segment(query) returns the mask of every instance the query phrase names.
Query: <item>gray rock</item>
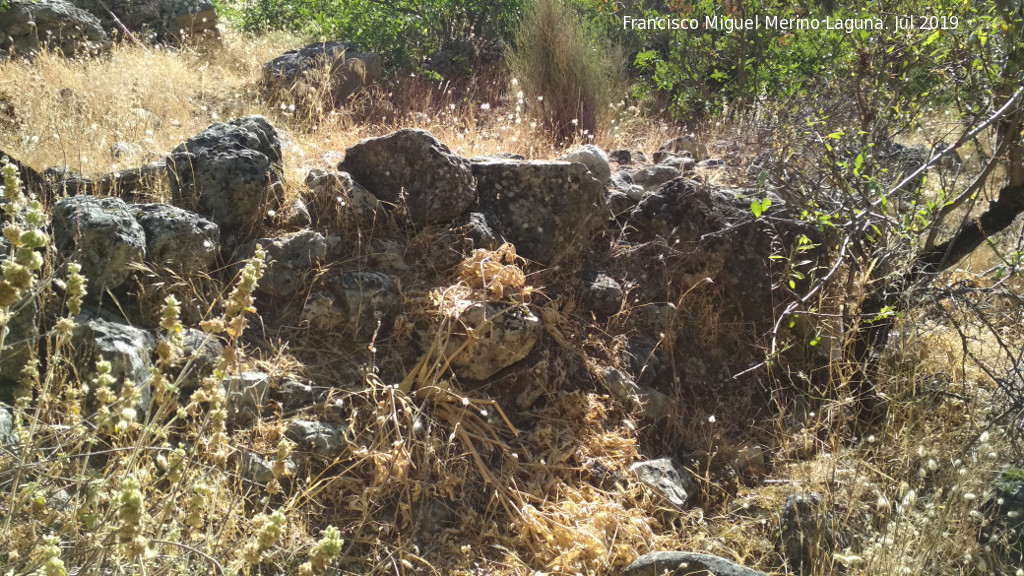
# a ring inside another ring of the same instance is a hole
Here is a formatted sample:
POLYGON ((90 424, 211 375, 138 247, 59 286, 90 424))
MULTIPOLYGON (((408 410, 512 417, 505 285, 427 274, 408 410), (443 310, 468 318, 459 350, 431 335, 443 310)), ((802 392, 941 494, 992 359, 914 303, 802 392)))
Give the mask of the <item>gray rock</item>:
POLYGON ((170 178, 172 204, 204 215, 220 226, 222 234, 251 238, 257 235, 268 211, 277 208, 281 199, 281 149, 277 132, 263 116, 248 116, 225 123, 214 124, 201 133, 173 149, 167 161, 170 178))
MULTIPOLYGON (((815 245, 822 245, 823 238, 815 225, 801 220, 787 210, 783 201, 773 195, 771 207, 759 218, 755 218, 750 208, 751 198, 761 198, 755 190, 721 188, 681 178, 664 185, 657 193, 646 195, 628 217, 636 232, 629 237, 636 241, 647 241, 660 237, 676 249, 687 253, 686 261, 679 261, 676 272, 689 287, 710 278, 722 293, 726 304, 740 310, 745 320, 759 322, 771 319, 775 308, 786 299, 772 290, 777 278, 773 277, 771 256, 778 253, 789 254, 805 235, 815 245)), ((802 251, 798 259, 806 262, 798 268, 807 277, 811 276, 814 268, 824 256, 820 248, 809 248, 802 251)))
POLYGON ((302 198, 295 198, 288 202, 285 211, 285 217, 284 222, 286 226, 300 228, 307 228, 313 225, 313 221, 310 212, 305 202, 302 198))
POLYGON ((223 381, 223 386, 227 396, 226 407, 228 414, 227 423, 229 427, 243 427, 252 425, 259 419, 261 406, 266 398, 270 382, 269 376, 265 372, 247 371, 235 376, 231 376, 223 381))
MULTIPOLYGON (((993 550, 992 559, 995 564, 1008 568, 1021 566, 1024 561, 1024 468, 1011 467, 999 474, 993 483, 990 496, 983 502, 981 509, 985 516, 985 523, 980 534, 980 543, 993 550)), ((1012 574, 1013 570, 1006 569, 1005 574, 1012 574)))
POLYGON ((588 247, 591 235, 605 220, 607 213, 604 203, 605 187, 582 164, 561 162, 536 162, 492 161, 472 164, 473 173, 476 177, 481 208, 495 232, 514 244, 519 255, 549 265, 578 253, 588 247))
POLYGON ((293 378, 286 378, 281 383, 278 389, 272 391, 272 396, 281 403, 282 407, 286 410, 294 410, 310 406, 318 402, 320 399, 310 384, 293 378))
POLYGON ((297 444, 297 450, 311 452, 316 455, 327 458, 333 458, 340 455, 346 444, 343 432, 334 426, 317 421, 299 420, 293 420, 288 422, 285 436, 297 444))
POLYGON ((539 319, 526 307, 506 304, 478 302, 470 305, 459 317, 459 324, 474 331, 473 335, 455 334, 449 341, 447 352, 453 372, 460 378, 475 380, 485 380, 505 368, 525 358, 533 348, 543 328, 539 319), (468 343, 457 355, 456 352, 468 339, 468 343))
POLYGON ((256 246, 263 246, 267 256, 267 264, 263 276, 257 286, 259 292, 275 298, 292 298, 300 295, 303 287, 307 285, 307 280, 316 269, 319 263, 327 255, 327 242, 322 234, 309 230, 305 230, 292 234, 276 238, 258 240, 239 248, 236 267, 240 270, 244 263, 255 254, 256 246))
POLYGON ((684 509, 690 500, 696 495, 697 485, 691 474, 671 457, 634 463, 631 468, 641 481, 678 509, 684 509))
POLYGON ((14 423, 12 413, 6 407, 0 406, 0 454, 11 453, 17 444, 17 437, 14 430, 14 423))
POLYGON ((637 200, 635 200, 629 195, 619 190, 609 189, 605 195, 605 204, 606 208, 612 215, 617 217, 624 214, 628 214, 637 204, 637 200))
POLYGON ((449 148, 425 131, 413 129, 403 129, 385 137, 366 139, 349 148, 337 169, 350 173, 352 177, 382 201, 397 203, 403 194, 412 221, 418 225, 451 221, 466 211, 476 199, 473 174, 469 161, 454 154, 449 148))
POLYGON ((613 367, 606 367, 601 375, 600 381, 612 396, 618 400, 623 401, 634 400, 640 404, 645 419, 653 421, 665 415, 668 410, 670 401, 666 395, 650 387, 638 386, 629 375, 613 367))
POLYGON ((611 169, 607 155, 601 149, 596 146, 588 144, 574 150, 561 158, 561 160, 571 162, 578 162, 584 164, 595 178, 603 184, 608 183, 611 177, 611 169))
POLYGON ((612 397, 621 400, 626 400, 638 393, 639 389, 633 380, 626 374, 614 367, 606 367, 601 374, 600 381, 608 391, 612 397))
POLYGON ((332 230, 344 230, 350 226, 361 227, 372 227, 384 214, 380 203, 372 194, 359 184, 346 172, 311 170, 305 180, 307 191, 302 195, 314 225, 332 230))
POLYGON ((657 191, 662 185, 681 175, 679 170, 671 166, 661 165, 654 165, 632 172, 631 175, 636 185, 639 185, 647 191, 657 191))
POLYGON ((117 289, 125 283, 132 271, 132 265, 141 262, 146 255, 146 238, 144 230, 131 214, 125 202, 116 198, 97 198, 90 196, 76 196, 61 200, 54 205, 52 213, 55 245, 61 257, 77 260, 82 265, 82 272, 88 281, 88 292, 97 298, 103 291, 117 289))
MULTIPOLYGON (((265 458, 254 452, 242 449, 239 454, 239 459, 240 473, 242 477, 258 484, 267 484, 274 480, 273 470, 274 460, 270 458, 265 458)), ((285 474, 294 473, 296 466, 295 462, 289 457, 284 460, 286 470, 285 474)))
POLYGON ((671 155, 662 160, 658 165, 668 166, 676 169, 681 173, 692 171, 696 166, 700 166, 706 162, 714 162, 712 161, 705 161, 700 164, 696 163, 693 158, 686 156, 681 156, 671 155))
POLYGON ((0 12, 0 52, 32 57, 46 46, 51 46, 66 57, 73 57, 85 54, 96 54, 109 51, 111 44, 98 19, 89 13, 64 0, 8 0, 8 6, 0 12))
POLYGON ((96 363, 101 357, 112 365, 110 374, 114 379, 113 391, 119 394, 125 379, 129 379, 139 390, 138 408, 144 411, 148 411, 151 401, 150 377, 151 353, 155 344, 155 338, 147 331, 124 324, 91 317, 87 312, 77 316, 71 342, 75 352, 75 363, 83 381, 90 383, 96 376, 96 363))
POLYGON ((623 576, 766 576, 764 573, 741 566, 733 562, 717 556, 706 554, 690 552, 655 552, 646 554, 638 558, 623 570, 623 576))
POLYGON ((220 231, 218 226, 197 214, 166 204, 143 204, 131 206, 130 211, 146 233, 147 260, 181 273, 186 276, 194 272, 205 272, 214 265, 219 254, 220 244, 220 231))
POLYGON ((477 212, 471 212, 466 217, 464 223, 454 228, 456 232, 464 235, 464 237, 472 241, 472 248, 477 249, 481 248, 495 250, 502 244, 500 237, 493 231, 484 214, 477 212))
POLYGON ((328 288, 333 300, 333 308, 341 314, 341 324, 346 332, 352 333, 359 341, 368 341, 379 328, 379 335, 387 334, 402 309, 397 288, 390 278, 382 272, 367 270, 346 272, 335 276, 328 281, 328 288))
MULTIPOLYGON (((39 309, 36 297, 29 295, 24 297, 11 308, 12 314, 6 325, 7 333, 0 351, 0 401, 13 402, 15 388, 21 378, 21 371, 34 356, 34 351, 38 348, 39 332, 39 309)), ((0 245, 0 262, 6 258, 5 251, 0 245)))
POLYGON ((382 60, 380 56, 371 52, 359 53, 353 44, 345 42, 326 42, 313 44, 286 52, 265 64, 263 71, 264 84, 272 94, 319 99, 326 94, 333 105, 340 104, 362 87, 379 82, 382 76, 382 60), (323 70, 329 70, 326 85, 323 81, 323 70))
POLYGON ((586 270, 583 275, 583 284, 581 294, 584 305, 589 306, 591 310, 599 320, 603 320, 619 312, 624 296, 624 292, 620 284, 610 276, 602 272, 594 270, 586 270))
POLYGON ((493 42, 484 42, 479 37, 468 39, 453 38, 445 42, 437 52, 431 54, 426 63, 427 69, 435 71, 447 80, 466 78, 480 70, 501 61, 503 56, 500 46, 493 42))
MULTIPOLYGON (((136 201, 143 198, 157 196, 156 191, 164 187, 168 181, 168 174, 166 161, 149 163, 141 167, 121 170, 106 174, 91 182, 81 177, 74 187, 79 191, 89 191, 99 195, 115 196, 136 201)), ((67 188, 70 183, 66 182, 60 187, 67 188)))
POLYGON ((96 16, 105 31, 112 37, 123 37, 125 27, 137 38, 152 39, 162 42, 180 42, 186 39, 220 37, 217 29, 218 17, 214 4, 206 0, 72 0, 72 3, 96 16))
MULTIPOLYGON (((658 341, 640 336, 633 336, 628 339, 625 346, 620 353, 620 364, 627 368, 633 379, 641 386, 653 386, 662 374, 667 373, 671 366, 671 357, 662 347, 658 345, 658 341)), ((659 333, 648 328, 640 330, 640 333, 658 335, 659 333)))
POLYGON ((696 164, 696 168, 699 168, 707 170, 711 170, 723 168, 725 167, 726 163, 723 159, 707 159, 701 161, 696 164))
POLYGON ((632 154, 629 150, 619 149, 608 153, 608 159, 613 162, 615 162, 622 166, 633 164, 632 154))
POLYGON ((211 39, 219 39, 218 16, 215 5, 207 0, 159 0, 161 18, 160 23, 162 27, 158 32, 158 37, 166 41, 174 40, 180 42, 211 39))
POLYGON ((304 304, 301 318, 310 328, 320 331, 331 331, 339 329, 347 323, 347 310, 337 304, 337 299, 332 293, 325 291, 317 291, 309 295, 304 304))
POLYGON ((821 574, 832 573, 832 567, 840 568, 833 559, 833 552, 840 550, 848 544, 848 537, 842 532, 839 518, 826 508, 825 500, 818 493, 798 493, 788 497, 779 516, 780 542, 780 551, 791 568, 798 574, 821 574))

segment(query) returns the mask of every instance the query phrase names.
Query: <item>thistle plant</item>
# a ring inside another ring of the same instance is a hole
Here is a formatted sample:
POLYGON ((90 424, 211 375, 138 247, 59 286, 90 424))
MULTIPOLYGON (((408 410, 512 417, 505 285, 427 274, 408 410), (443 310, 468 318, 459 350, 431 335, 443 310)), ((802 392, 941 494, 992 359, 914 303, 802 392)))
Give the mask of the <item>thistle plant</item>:
POLYGON ((36 573, 45 576, 66 576, 67 572, 63 562, 60 557, 61 551, 58 545, 59 539, 53 535, 48 535, 43 538, 44 544, 42 548, 42 559, 43 565, 36 573))
POLYGON ((255 540, 246 545, 242 553, 243 560, 250 565, 255 565, 261 561, 264 554, 278 542, 283 534, 286 518, 283 512, 278 510, 269 515, 262 514, 254 518, 252 523, 255 530, 255 540))
POLYGON ((117 539, 126 555, 133 558, 140 556, 145 550, 147 542, 141 531, 142 521, 144 513, 144 496, 142 492, 140 483, 133 476, 122 481, 118 499, 117 517, 118 521, 117 539))
POLYGON ((205 378, 202 387, 193 393, 186 411, 193 416, 193 434, 200 438, 204 431, 210 433, 206 442, 206 453, 213 463, 222 466, 226 464, 228 453, 226 423, 228 415, 227 400, 222 383, 227 376, 237 371, 241 356, 241 347, 239 339, 248 322, 245 313, 255 313, 253 293, 264 271, 266 254, 262 247, 257 246, 255 254, 242 270, 238 283, 227 298, 224 314, 219 318, 202 322, 201 327, 209 334, 227 334, 228 342, 218 360, 212 376, 205 378), (203 404, 209 405, 205 420, 199 418, 203 404))
POLYGON ((329 565, 340 554, 343 541, 340 537, 340 532, 333 526, 327 526, 321 539, 314 548, 310 556, 310 560, 299 567, 299 576, 318 576, 324 573, 329 565))
POLYGON ((36 251, 48 245, 49 239, 44 230, 47 220, 40 203, 22 192, 22 184, 16 167, 3 157, 0 161, 0 173, 2 180, 0 187, 0 199, 3 203, 4 222, 3 237, 9 246, 7 257, 0 265, 0 352, 2 350, 7 331, 6 327, 11 314, 10 309, 29 293, 37 282, 44 263, 43 256, 36 251))
POLYGON ((288 474, 287 461, 296 444, 283 436, 277 446, 276 458, 271 468, 273 478, 267 487, 267 492, 271 495, 275 495, 281 491, 280 478, 288 474))

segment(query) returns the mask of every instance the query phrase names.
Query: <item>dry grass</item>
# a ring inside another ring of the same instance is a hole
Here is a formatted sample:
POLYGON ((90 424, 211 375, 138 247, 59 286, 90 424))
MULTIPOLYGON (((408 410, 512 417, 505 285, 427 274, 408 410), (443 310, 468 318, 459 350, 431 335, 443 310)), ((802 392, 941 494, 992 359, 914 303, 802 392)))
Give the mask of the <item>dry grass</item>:
MULTIPOLYGON (((102 437, 109 454, 67 459, 61 454, 93 454, 90 429, 57 418, 73 375, 57 372, 43 376, 52 389, 23 413, 32 435, 24 435, 22 457, 0 454, 0 469, 17 470, 20 493, 1 496, 7 564, 32 568, 39 559, 41 538, 53 529, 73 545, 65 554, 68 566, 94 566, 107 554, 119 561, 130 555, 97 551, 119 540, 114 532, 99 540, 77 527, 83 513, 111 523, 120 518, 120 479, 130 475, 140 480, 146 505, 138 532, 151 543, 147 574, 210 572, 211 560, 252 573, 277 573, 305 560, 324 525, 339 526, 345 540, 340 564, 348 574, 614 574, 640 554, 658 550, 694 550, 718 554, 770 573, 788 573, 774 543, 775 513, 794 491, 818 491, 858 539, 820 574, 850 574, 983 574, 987 553, 977 542, 977 511, 992 475, 1010 458, 1005 433, 991 418, 1002 397, 982 365, 1003 370, 1012 361, 965 309, 948 307, 938 320, 915 308, 900 326, 901 341, 879 375, 879 391, 890 401, 887 417, 865 436, 854 430, 854 404, 839 366, 809 387, 704 389, 682 381, 687 369, 673 365, 672 419, 644 422, 637 407, 572 380, 572 364, 582 357, 590 367, 614 366, 623 338, 646 303, 637 303, 598 328, 573 310, 572 296, 549 303, 537 281, 558 279, 551 271, 524 270, 509 246, 496 253, 469 254, 460 267, 409 273, 416 282, 402 286, 405 309, 390 340, 358 348, 300 324, 268 335, 254 318, 247 354, 236 368, 261 368, 275 377, 302 376, 329 393, 326 401, 296 413, 269 413, 253 427, 221 437, 199 406, 180 420, 168 403, 163 424, 189 439, 188 465, 178 477, 166 460, 175 447, 150 429, 102 437), (520 375, 540 388, 536 403, 508 415, 492 401, 501 388, 465 390, 447 374, 443 352, 459 328, 455 311, 445 323, 446 296, 516 304, 532 297, 543 303, 551 348, 520 375), (345 427, 344 447, 334 460, 312 457, 275 487, 247 482, 213 450, 253 450, 273 461, 281 446, 285 419, 297 415, 345 427), (631 479, 630 465, 639 459, 683 453, 702 490, 694 508, 678 511, 631 479), (267 524, 251 520, 276 509, 286 513, 285 534, 252 565, 239 556, 267 524), (763 474, 738 479, 729 472, 739 454, 753 446, 766 446, 771 462, 763 474), (428 326, 435 345, 413 355, 394 351, 428 326), (437 277, 447 278, 455 292, 428 293, 437 277), (55 505, 57 485, 68 491, 68 506, 55 505), (338 364, 361 367, 357 374, 341 373, 338 364), (968 326, 962 339, 953 320, 968 326)), ((462 101, 455 89, 421 80, 403 83, 400 94, 370 93, 325 116, 264 104, 257 87, 262 62, 298 41, 285 37, 254 39, 228 34, 223 49, 207 54, 118 46, 109 59, 69 62, 46 54, 33 63, 0 63, 0 95, 12 104, 19 123, 0 135, 0 148, 38 168, 61 164, 91 175, 154 159, 213 122, 251 113, 267 115, 285 134, 285 165, 292 194, 311 167, 334 167, 347 145, 406 126, 428 129, 464 157, 508 152, 546 159, 561 153, 531 117, 515 83, 496 77, 477 89, 488 101, 462 101), (140 153, 115 160, 108 151, 119 140, 140 145, 140 153)), ((677 311, 659 346, 683 345, 680 335, 721 346, 737 345, 745 327, 726 325, 713 291, 678 285, 667 291, 677 311)), ((652 123, 620 105, 616 125, 593 139, 603 147, 655 150, 676 128, 652 123)), ((192 279, 167 279, 148 301, 162 300, 167 293, 194 294, 194 321, 221 313, 209 298, 217 290, 192 279)), ((445 236, 433 230, 402 237, 410 261, 421 262, 445 236)), ((1024 335, 1009 319, 1003 338, 1019 347, 1024 335)), ((716 128, 714 140, 736 134, 728 126, 716 128)), ((841 295, 828 294, 822 304, 838 308, 841 295)), ((612 238, 612 250, 625 250, 621 238, 612 238)))

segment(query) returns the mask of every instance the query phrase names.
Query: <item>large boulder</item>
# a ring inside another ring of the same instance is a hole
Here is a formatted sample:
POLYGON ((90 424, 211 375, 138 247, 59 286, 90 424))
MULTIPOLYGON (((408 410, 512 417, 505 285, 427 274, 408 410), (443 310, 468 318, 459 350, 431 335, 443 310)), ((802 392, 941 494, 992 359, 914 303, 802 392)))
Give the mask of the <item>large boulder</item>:
POLYGON ((467 329, 465 333, 452 335, 446 350, 453 371, 458 377, 473 380, 485 380, 507 367, 525 358, 532 350, 543 330, 541 322, 527 307, 505 303, 479 302, 470 305, 459 314, 459 324, 467 329))
POLYGON ((96 375, 96 362, 101 358, 111 364, 111 376, 115 379, 114 391, 119 393, 126 378, 131 380, 132 384, 138 388, 139 395, 138 407, 144 411, 148 410, 151 402, 150 371, 152 363, 150 354, 155 344, 155 338, 147 331, 121 323, 91 317, 87 314, 82 314, 77 318, 72 338, 72 345, 75 351, 76 365, 83 382, 90 383, 96 375))
POLYGON ((379 55, 367 52, 361 54, 352 43, 334 41, 311 44, 301 48, 287 51, 264 65, 264 84, 272 94, 279 96, 290 96, 300 99, 319 99, 325 96, 335 105, 339 104, 362 87, 379 82, 382 76, 382 61, 379 55))
POLYGON ((404 197, 411 220, 419 225, 451 221, 466 211, 476 199, 473 174, 468 160, 460 157, 426 131, 414 129, 403 129, 385 137, 366 139, 349 148, 338 169, 346 172, 383 202, 397 203, 404 197))
POLYGON ((266 214, 281 202, 281 147, 277 132, 263 116, 248 116, 225 123, 215 124, 173 149, 167 161, 170 174, 172 204, 197 212, 219 225, 223 235, 250 238, 257 235, 266 214))
POLYGON ((166 204, 143 204, 131 206, 131 212, 142 227, 145 233, 148 260, 157 264, 182 273, 186 276, 191 272, 206 271, 215 264, 219 253, 219 243, 220 231, 217 225, 194 213, 166 204))
POLYGON ((77 196, 59 200, 52 209, 54 243, 61 257, 76 260, 81 264, 83 274, 88 280, 88 292, 96 297, 104 291, 118 289, 126 282, 135 264, 141 262, 146 255, 146 235, 141 225, 134 219, 126 203, 116 198, 98 198, 90 196, 77 196))
POLYGON ((257 245, 263 247, 267 255, 267 266, 257 288, 259 292, 275 298, 290 298, 300 295, 301 290, 327 253, 327 242, 322 234, 309 230, 304 230, 293 234, 276 238, 261 239, 248 244, 239 249, 239 268, 254 255, 257 245))
POLYGON ((217 29, 218 17, 215 7, 209 0, 70 0, 73 4, 95 16, 110 37, 123 37, 127 31, 137 38, 152 38, 162 42, 178 42, 188 39, 220 37, 217 29))
POLYGON ((498 234, 514 244, 519 255, 549 265, 588 247, 592 232, 605 220, 604 199, 605 186, 594 177, 586 166, 580 163, 558 162, 526 162, 499 160, 489 160, 472 164, 472 170, 476 178, 481 210, 491 228, 498 234))
POLYGON ((721 188, 678 177, 641 200, 630 214, 629 221, 636 230, 635 240, 648 241, 660 237, 676 250, 687 255, 681 263, 683 284, 692 286, 709 278, 722 290, 727 301, 733 303, 748 321, 763 321, 772 319, 774 308, 783 300, 773 293, 774 275, 782 270, 771 270, 772 256, 796 254, 807 263, 795 268, 807 278, 821 256, 822 236, 815 225, 798 219, 777 197, 772 197, 771 206, 759 217, 755 217, 751 208, 752 199, 762 200, 756 190, 721 188))
POLYGON ((67 57, 73 57, 83 54, 95 54, 109 50, 110 42, 99 21, 96 17, 64 0, 7 0, 7 9, 0 9, 0 52, 12 53, 16 55, 33 56, 45 47, 51 47, 67 57))
POLYGON ((653 552, 641 556, 623 570, 622 576, 766 576, 763 572, 756 571, 737 564, 729 560, 713 555, 690 552, 653 552))

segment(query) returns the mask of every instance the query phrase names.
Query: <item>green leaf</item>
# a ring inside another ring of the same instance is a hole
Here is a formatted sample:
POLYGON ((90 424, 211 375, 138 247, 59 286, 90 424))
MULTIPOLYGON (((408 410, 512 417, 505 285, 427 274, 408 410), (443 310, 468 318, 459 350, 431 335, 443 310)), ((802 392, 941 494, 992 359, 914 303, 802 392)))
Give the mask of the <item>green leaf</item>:
POLYGON ((931 44, 936 40, 937 40, 940 35, 941 31, 940 30, 936 30, 928 37, 922 45, 923 48, 931 44))

